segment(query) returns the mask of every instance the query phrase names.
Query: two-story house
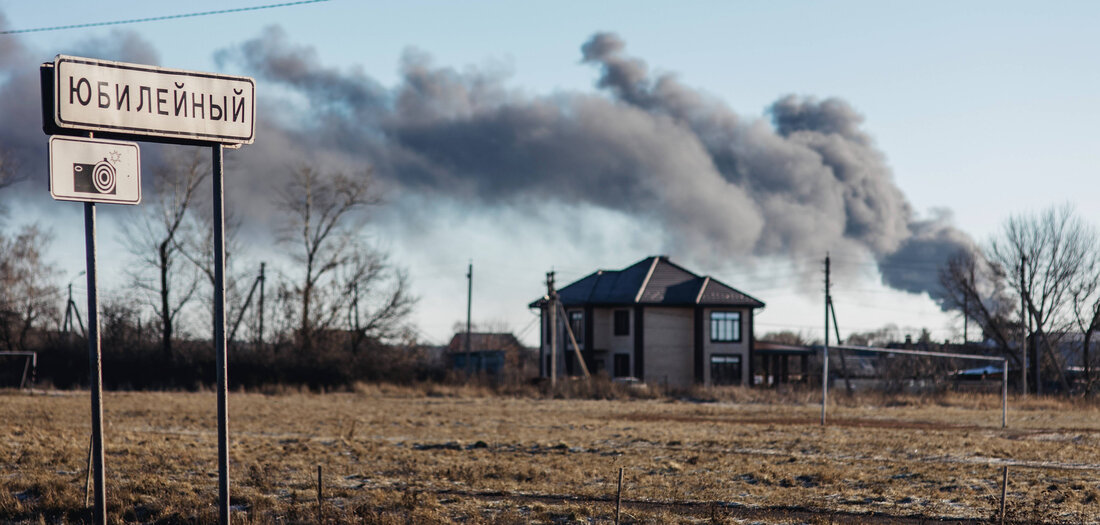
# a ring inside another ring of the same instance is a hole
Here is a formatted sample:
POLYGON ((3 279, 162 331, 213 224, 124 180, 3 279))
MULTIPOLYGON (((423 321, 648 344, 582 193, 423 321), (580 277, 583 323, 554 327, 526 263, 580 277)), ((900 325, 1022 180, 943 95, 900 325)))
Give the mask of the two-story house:
POLYGON ((565 322, 571 327, 585 362, 591 372, 603 371, 616 378, 634 377, 643 381, 683 387, 694 384, 717 385, 751 385, 753 342, 753 316, 755 309, 764 307, 764 303, 709 276, 699 276, 670 261, 667 256, 652 256, 621 270, 599 270, 556 291, 566 316, 557 315, 557 352, 551 350, 551 330, 547 296, 528 305, 540 309, 542 318, 539 356, 541 377, 549 377, 552 367, 560 376, 580 374, 575 352, 565 329, 565 322), (550 366, 554 355, 558 360, 556 368, 550 366))

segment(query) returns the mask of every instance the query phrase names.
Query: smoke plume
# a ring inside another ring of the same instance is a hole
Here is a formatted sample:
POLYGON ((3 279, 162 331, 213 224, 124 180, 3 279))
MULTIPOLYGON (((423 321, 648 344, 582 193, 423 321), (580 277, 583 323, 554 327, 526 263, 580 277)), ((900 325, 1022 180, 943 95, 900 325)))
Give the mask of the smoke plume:
POLYGON ((783 96, 768 108, 770 121, 740 117, 723 102, 687 86, 671 75, 652 75, 643 61, 625 54, 625 43, 614 34, 597 33, 581 46, 582 62, 597 68, 599 93, 560 93, 548 96, 530 96, 508 89, 502 75, 434 66, 424 54, 409 51, 402 60, 400 83, 388 90, 359 71, 343 72, 321 65, 311 48, 293 45, 279 28, 270 28, 260 37, 220 55, 303 97, 316 124, 293 134, 317 150, 370 161, 383 179, 405 191, 425 193, 478 206, 587 204, 620 212, 656 225, 667 251, 698 261, 774 256, 801 260, 820 258, 826 251, 854 253, 877 260, 886 285, 938 297, 935 268, 950 255, 973 244, 967 236, 951 226, 948 215, 919 219, 895 182, 882 152, 862 127, 863 118, 844 100, 783 96))
MULTIPOLYGON (((799 261, 818 260, 826 251, 852 253, 878 261, 883 282, 900 289, 938 296, 935 271, 912 272, 911 265, 922 261, 932 268, 972 241, 951 225, 947 214, 919 219, 895 182, 883 155, 863 126, 863 118, 844 100, 784 96, 770 106, 764 118, 743 118, 718 99, 686 85, 672 75, 651 73, 644 61, 626 54, 624 42, 614 34, 597 33, 580 47, 582 62, 598 71, 597 91, 530 95, 508 87, 506 75, 497 72, 436 66, 426 54, 410 50, 401 59, 399 83, 387 88, 359 69, 342 70, 324 65, 311 47, 293 44, 279 27, 270 27, 254 39, 218 53, 218 62, 260 79, 262 97, 256 143, 232 154, 240 175, 228 181, 230 196, 242 194, 237 211, 257 217, 273 214, 263 193, 240 188, 274 187, 287 168, 305 161, 342 166, 371 166, 377 179, 389 190, 477 209, 532 208, 537 212, 563 204, 591 206, 614 211, 651 225, 668 253, 694 261, 750 260, 761 255, 799 261)), ((30 132, 0 126, 0 142, 5 148, 41 148, 36 71, 26 71, 25 50, 10 38, 0 40, 0 80, 10 75, 0 87, 0 121, 29 123, 30 132)), ((114 35, 115 54, 149 52, 150 46, 114 35)))

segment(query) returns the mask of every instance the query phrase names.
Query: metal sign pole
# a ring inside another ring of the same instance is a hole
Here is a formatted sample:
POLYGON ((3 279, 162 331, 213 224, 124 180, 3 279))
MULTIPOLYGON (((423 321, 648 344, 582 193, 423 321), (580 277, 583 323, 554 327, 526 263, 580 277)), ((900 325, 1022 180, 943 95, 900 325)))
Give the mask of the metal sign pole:
POLYGON ((88 351, 89 355, 92 427, 92 451, 94 480, 94 524, 106 525, 105 502, 105 484, 102 421, 103 417, 102 400, 101 346, 98 317, 99 310, 97 290, 96 261, 96 211, 94 202, 85 202, 84 206, 88 313, 88 351))
MULTIPOLYGON (((830 290, 830 258, 827 252, 825 260, 825 302, 824 335, 822 374, 821 426, 826 426, 826 417, 828 393, 829 344, 829 316, 831 303, 830 290)), ((839 357, 843 360, 843 354, 839 357)))
POLYGON ((230 523, 229 466, 227 356, 227 346, 225 334, 225 274, 224 211, 223 170, 223 146, 219 144, 212 147, 214 235, 214 305, 213 334, 216 358, 217 374, 219 492, 219 524, 226 525, 230 523))
POLYGON ((1008 361, 1006 357, 1002 363, 1002 428, 1007 428, 1007 396, 1008 374, 1008 361))
POLYGON ((822 384, 821 421, 822 426, 826 426, 826 408, 828 396, 828 378, 829 356, 829 347, 825 345, 823 355, 822 384))

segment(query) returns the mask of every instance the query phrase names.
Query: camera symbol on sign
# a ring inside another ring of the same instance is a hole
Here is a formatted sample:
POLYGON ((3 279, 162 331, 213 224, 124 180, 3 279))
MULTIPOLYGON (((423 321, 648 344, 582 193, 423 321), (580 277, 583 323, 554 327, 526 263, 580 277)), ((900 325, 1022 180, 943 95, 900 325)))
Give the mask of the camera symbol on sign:
POLYGON ((74 191, 86 193, 105 194, 116 194, 116 172, 115 167, 105 159, 94 164, 78 163, 73 163, 74 191))

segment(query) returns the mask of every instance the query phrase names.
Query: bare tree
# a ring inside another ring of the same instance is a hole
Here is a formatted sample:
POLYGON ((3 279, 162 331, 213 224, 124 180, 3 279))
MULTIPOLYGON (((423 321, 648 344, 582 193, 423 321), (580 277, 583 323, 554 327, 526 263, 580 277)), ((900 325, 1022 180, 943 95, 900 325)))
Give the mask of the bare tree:
POLYGON ((1003 267, 988 260, 983 253, 976 251, 963 251, 952 256, 940 270, 940 282, 944 291, 946 307, 960 311, 968 318, 977 322, 986 338, 994 341, 1002 354, 1018 366, 1022 365, 1019 353, 1013 350, 1014 342, 1019 340, 1021 324, 1015 317, 1014 300, 1009 293, 1006 285, 1008 277, 1003 267))
POLYGON ((415 300, 408 293, 407 273, 392 266, 385 255, 371 250, 360 244, 352 258, 346 266, 342 282, 351 299, 347 306, 349 320, 348 327, 353 333, 351 347, 356 353, 368 339, 385 340, 407 336, 403 323, 410 313, 415 300))
POLYGON ((896 325, 891 323, 874 330, 852 333, 847 336, 846 343, 850 345, 865 346, 875 346, 884 347, 891 343, 899 341, 903 337, 901 329, 896 325))
POLYGON ((9 236, 0 232, 0 343, 6 351, 24 351, 28 349, 30 336, 36 327, 41 327, 46 322, 56 323, 59 317, 57 303, 61 296, 61 292, 54 282, 57 270, 43 259, 43 254, 50 242, 50 236, 35 225, 25 225, 14 235, 9 236))
MULTIPOLYGON (((199 200, 192 207, 191 213, 187 213, 184 221, 173 241, 178 254, 185 258, 211 284, 206 295, 210 315, 206 328, 212 329, 214 307, 213 298, 213 287, 215 283, 214 260, 214 225, 212 203, 207 200, 199 200)), ((241 245, 238 233, 240 229, 240 222, 231 211, 226 211, 224 230, 225 252, 225 291, 227 319, 234 319, 243 307, 238 301, 238 279, 236 273, 232 271, 235 255, 241 252, 241 245)))
POLYGON ((1100 250, 1097 246, 1096 231, 1090 228, 1086 233, 1088 252, 1085 258, 1085 264, 1071 285, 1071 289, 1074 325, 1081 335, 1081 352, 1084 386, 1083 392, 1086 396, 1091 392, 1093 384, 1092 371, 1092 358, 1090 351, 1093 337, 1100 328, 1100 250))
POLYGON ((178 265, 181 261, 185 262, 181 240, 187 233, 187 217, 199 198, 199 190, 210 173, 202 155, 196 151, 191 155, 170 158, 168 163, 157 172, 154 178, 154 196, 147 205, 142 207, 143 219, 125 228, 126 241, 132 254, 138 258, 140 265, 130 272, 131 280, 136 287, 147 292, 160 329, 162 351, 167 359, 172 357, 172 340, 178 330, 178 320, 185 306, 196 296, 198 277, 192 264, 178 265))
POLYGON ((1071 206, 1065 205, 1048 208, 1036 214, 1011 215, 1004 223, 1001 230, 980 253, 962 254, 951 259, 941 271, 941 281, 948 297, 948 306, 962 310, 970 318, 977 320, 987 335, 995 340, 1006 356, 1022 366, 1022 358, 1009 350, 1010 342, 1020 338, 1018 330, 1028 330, 1031 334, 1030 344, 1036 345, 1034 366, 1040 367, 1045 359, 1047 369, 1068 389, 1062 356, 1055 350, 1081 308, 1074 304, 1091 293, 1082 280, 1090 271, 1090 261, 1096 244, 1094 231, 1079 218, 1071 206), (1020 319, 1014 307, 1022 301, 1026 308, 1026 316, 1020 319))
POLYGON ((1004 224, 1001 235, 991 240, 988 257, 1003 266, 1016 268, 1017 275, 1022 264, 1024 279, 1009 279, 1009 283, 1024 299, 1027 309, 1029 324, 1033 324, 1033 343, 1038 345, 1035 366, 1041 368, 1044 355, 1062 384, 1068 391, 1068 384, 1064 376, 1061 355, 1052 349, 1058 345, 1057 335, 1070 326, 1069 313, 1071 309, 1073 284, 1085 269, 1093 237, 1091 230, 1069 205, 1048 208, 1037 214, 1012 215, 1004 224))
POLYGON ((1097 293, 1100 282, 1096 269, 1092 269, 1089 273, 1090 277, 1083 279, 1073 289, 1073 313, 1074 323, 1082 338, 1081 349, 1082 362, 1083 366, 1084 394, 1090 394, 1093 385, 1090 349, 1094 334, 1100 329, 1100 294, 1097 293))
POLYGON ((310 351, 315 334, 341 325, 342 318, 348 318, 347 327, 360 336, 384 338, 391 335, 408 313, 413 302, 407 294, 406 275, 393 269, 385 256, 372 250, 363 242, 361 233, 365 225, 364 210, 380 201, 372 189, 370 171, 354 173, 322 172, 307 165, 293 169, 291 183, 279 194, 279 204, 288 215, 281 241, 295 246, 294 260, 299 266, 299 276, 283 286, 279 296, 293 301, 297 322, 297 339, 302 350, 310 351))
POLYGON ((810 345, 812 338, 808 334, 801 331, 797 332, 789 330, 782 331, 765 333, 758 340, 773 343, 800 346, 810 345))

